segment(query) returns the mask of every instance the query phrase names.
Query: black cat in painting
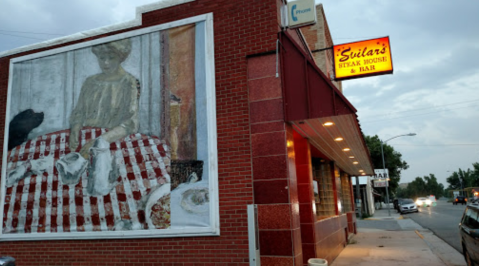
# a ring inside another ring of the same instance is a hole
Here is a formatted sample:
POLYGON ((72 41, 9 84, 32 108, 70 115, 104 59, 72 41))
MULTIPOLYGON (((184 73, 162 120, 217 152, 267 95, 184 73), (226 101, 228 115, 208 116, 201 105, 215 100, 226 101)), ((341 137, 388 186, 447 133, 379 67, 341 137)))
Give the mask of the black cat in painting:
POLYGON ((35 128, 39 126, 43 122, 44 116, 43 112, 36 113, 32 109, 28 109, 23 111, 18 114, 10 121, 9 128, 9 133, 8 150, 10 150, 26 141, 30 132, 35 128))

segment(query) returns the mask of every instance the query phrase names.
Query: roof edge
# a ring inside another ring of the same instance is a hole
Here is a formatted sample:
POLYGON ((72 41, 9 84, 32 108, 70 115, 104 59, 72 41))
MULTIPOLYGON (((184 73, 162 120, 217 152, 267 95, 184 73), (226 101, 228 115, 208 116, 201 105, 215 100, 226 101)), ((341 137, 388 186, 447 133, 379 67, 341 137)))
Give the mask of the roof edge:
POLYGON ((113 32, 130 28, 142 25, 142 14, 152 11, 162 9, 187 3, 197 1, 195 0, 169 0, 167 1, 163 1, 147 4, 142 6, 136 7, 136 15, 135 19, 128 21, 101 27, 85 31, 79 32, 74 34, 45 41, 37 43, 19 47, 8 51, 0 52, 0 58, 12 55, 37 49, 46 48, 52 46, 64 44, 70 42, 113 32))

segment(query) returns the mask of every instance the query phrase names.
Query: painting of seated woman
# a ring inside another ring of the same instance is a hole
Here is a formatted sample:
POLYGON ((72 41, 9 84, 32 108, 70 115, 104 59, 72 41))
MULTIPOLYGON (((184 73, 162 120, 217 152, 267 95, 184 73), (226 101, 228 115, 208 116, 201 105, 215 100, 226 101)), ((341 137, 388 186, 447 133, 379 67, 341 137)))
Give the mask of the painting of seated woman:
POLYGON ((37 58, 28 57, 12 65, 14 81, 9 89, 10 96, 8 147, 6 153, 5 174, 2 178, 2 229, 0 237, 24 239, 30 237, 49 239, 75 237, 97 238, 128 237, 163 237, 187 234, 217 234, 212 228, 212 198, 217 197, 211 184, 211 176, 216 177, 209 167, 217 161, 210 156, 213 133, 208 129, 215 120, 208 116, 206 101, 208 94, 205 81, 205 55, 200 52, 206 49, 200 37, 205 38, 205 21, 146 33, 139 32, 136 36, 102 42, 97 41, 90 45, 37 58))

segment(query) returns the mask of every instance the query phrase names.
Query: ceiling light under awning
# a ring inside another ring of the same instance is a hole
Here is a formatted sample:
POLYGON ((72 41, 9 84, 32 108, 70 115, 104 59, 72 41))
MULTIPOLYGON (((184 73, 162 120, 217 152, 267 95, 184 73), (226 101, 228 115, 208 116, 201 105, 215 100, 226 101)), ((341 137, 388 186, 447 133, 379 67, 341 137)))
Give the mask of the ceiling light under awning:
POLYGON ((374 171, 369 154, 356 115, 357 110, 336 87, 331 81, 318 67, 309 54, 305 52, 288 32, 282 32, 279 36, 281 44, 280 55, 282 84, 283 88, 283 105, 285 117, 285 121, 291 123, 296 131, 329 160, 334 161, 339 168, 350 175, 360 175, 359 169, 363 169, 368 175, 373 175, 374 171), (354 160, 358 162, 357 166, 352 164, 350 156, 354 156, 354 160), (344 141, 334 141, 339 135, 344 141), (351 149, 347 152, 343 151, 345 147, 351 149))
POLYGON ((297 132, 303 137, 308 139, 309 143, 322 153, 328 159, 335 162, 338 167, 350 175, 361 175, 363 174, 374 175, 374 170, 371 163, 368 150, 363 141, 362 133, 358 128, 357 120, 355 115, 343 115, 331 117, 320 118, 301 120, 305 123, 300 124, 296 121, 290 121, 297 132), (324 121, 332 121, 336 125, 333 127, 323 127, 324 121), (340 142, 336 141, 334 136, 341 135, 344 140, 340 142), (347 146, 350 150, 346 152, 342 150, 347 146), (354 160, 358 164, 353 164, 354 160))

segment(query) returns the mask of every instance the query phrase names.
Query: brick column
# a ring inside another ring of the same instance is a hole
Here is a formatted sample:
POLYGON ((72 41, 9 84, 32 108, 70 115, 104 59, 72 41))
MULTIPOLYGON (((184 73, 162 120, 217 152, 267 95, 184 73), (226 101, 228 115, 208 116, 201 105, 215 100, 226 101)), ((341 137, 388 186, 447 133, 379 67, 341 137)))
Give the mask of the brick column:
POLYGON ((294 141, 296 172, 298 183, 298 194, 300 210, 300 221, 302 245, 303 257, 303 264, 306 265, 308 260, 316 257, 316 235, 315 228, 316 216, 315 209, 316 211, 314 196, 312 170, 311 155, 310 146, 307 140, 300 136, 298 133, 294 132, 294 141))
POLYGON ((293 130, 284 120, 283 103, 281 85, 281 79, 275 77, 276 67, 275 54, 248 58, 247 62, 248 68, 248 81, 251 133, 254 191, 254 201, 258 206, 261 264, 265 266, 294 265, 302 265, 301 233, 299 219, 299 212, 294 155, 294 149, 293 130))

